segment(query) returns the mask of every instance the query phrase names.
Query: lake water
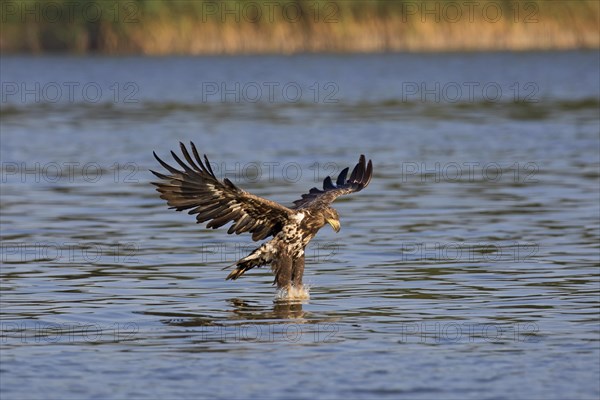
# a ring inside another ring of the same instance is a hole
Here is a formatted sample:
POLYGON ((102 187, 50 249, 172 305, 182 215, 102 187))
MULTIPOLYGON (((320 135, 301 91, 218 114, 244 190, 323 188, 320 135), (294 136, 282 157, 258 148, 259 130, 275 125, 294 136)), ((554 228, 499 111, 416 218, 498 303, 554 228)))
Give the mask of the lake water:
POLYGON ((599 58, 597 52, 543 53, 426 54, 128 58, 2 56, 1 163, 1 395, 3 399, 224 398, 597 399, 600 395, 600 180, 599 58), (192 139, 210 158, 219 177, 228 177, 248 191, 288 204, 328 175, 354 164, 362 152, 374 161, 374 178, 366 191, 336 201, 343 228, 338 235, 326 226, 309 246, 305 280, 310 286, 310 300, 299 303, 276 302, 269 269, 253 270, 237 282, 226 281, 222 268, 244 255, 255 246, 247 236, 226 236, 226 229, 205 230, 189 215, 168 210, 151 185, 152 150, 169 160, 169 151, 192 139))

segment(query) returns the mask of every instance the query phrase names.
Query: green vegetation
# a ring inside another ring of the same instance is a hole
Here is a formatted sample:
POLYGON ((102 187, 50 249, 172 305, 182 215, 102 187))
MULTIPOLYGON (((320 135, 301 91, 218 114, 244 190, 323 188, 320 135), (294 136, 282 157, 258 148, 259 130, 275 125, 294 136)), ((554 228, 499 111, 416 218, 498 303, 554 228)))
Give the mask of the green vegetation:
POLYGON ((528 1, 493 0, 459 1, 309 0, 172 0, 101 1, 75 0, 34 1, 30 0, 3 0, 0 6, 0 52, 34 52, 63 51, 78 53, 97 52, 112 54, 207 54, 328 52, 526 50, 600 48, 599 22, 600 4, 597 0, 563 1, 558 0, 528 1))

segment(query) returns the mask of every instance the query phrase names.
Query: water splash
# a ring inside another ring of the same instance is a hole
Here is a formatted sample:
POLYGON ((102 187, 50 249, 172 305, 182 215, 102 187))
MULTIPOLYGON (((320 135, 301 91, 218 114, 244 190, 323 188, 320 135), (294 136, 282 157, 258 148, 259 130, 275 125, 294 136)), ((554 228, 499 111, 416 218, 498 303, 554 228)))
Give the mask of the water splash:
POLYGON ((282 288, 277 290, 275 297, 275 301, 285 301, 302 300, 306 300, 310 299, 310 286, 306 285, 303 285, 299 287, 293 286, 288 287, 290 288, 282 288))

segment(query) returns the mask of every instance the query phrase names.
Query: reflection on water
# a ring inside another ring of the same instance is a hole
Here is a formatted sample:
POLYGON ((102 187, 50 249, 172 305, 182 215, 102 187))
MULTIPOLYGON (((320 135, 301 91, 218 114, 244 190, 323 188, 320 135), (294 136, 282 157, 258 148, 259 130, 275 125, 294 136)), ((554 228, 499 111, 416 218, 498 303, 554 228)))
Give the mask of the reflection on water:
MULTIPOLYGON (((280 320, 296 319, 292 322, 306 323, 305 317, 307 313, 303 311, 302 302, 295 301, 289 302, 278 301, 271 305, 263 306, 238 298, 233 298, 228 300, 230 309, 228 310, 229 314, 228 322, 238 324, 244 324, 250 321, 255 321, 259 323, 275 323, 280 320)), ((182 315, 180 319, 174 319, 164 320, 163 322, 170 325, 198 327, 205 326, 223 326, 224 324, 206 317, 191 317, 188 315, 182 315)))
POLYGON ((282 397, 389 398, 598 398, 600 325, 599 320, 600 180, 597 56, 592 53, 541 53, 535 54, 321 56, 222 58, 105 59, 97 67, 93 58, 1 58, 3 82, 98 82, 102 86, 133 81, 139 86, 138 103, 4 101, 0 113, 2 174, 1 219, 1 338, 2 354, 0 392, 3 398, 47 398, 50 392, 61 398, 209 397, 214 398, 282 397), (215 164, 217 174, 252 192, 287 204, 329 174, 336 174, 363 152, 375 161, 374 179, 367 190, 335 202, 343 225, 339 235, 324 228, 308 249, 306 276, 311 299, 300 302, 277 302, 269 268, 258 269, 236 282, 225 281, 225 267, 255 247, 249 238, 201 228, 188 215, 168 211, 150 184, 153 149, 164 155, 180 141, 194 140, 215 164), (257 82, 267 80, 297 83, 303 88, 335 82, 338 102, 308 101, 202 102, 202 82, 257 82), (451 102, 407 97, 406 84, 425 82, 498 82, 506 92, 514 82, 537 84, 536 102, 508 97, 451 102), (567 73, 570 64, 578 73, 567 73))

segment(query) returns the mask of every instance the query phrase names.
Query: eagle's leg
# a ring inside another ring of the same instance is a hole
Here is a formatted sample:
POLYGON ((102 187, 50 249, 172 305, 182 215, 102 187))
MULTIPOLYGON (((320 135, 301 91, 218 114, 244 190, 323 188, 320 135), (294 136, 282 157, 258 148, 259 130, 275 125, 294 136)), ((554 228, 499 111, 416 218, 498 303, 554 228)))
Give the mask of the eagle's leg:
POLYGON ((278 289, 289 289, 291 285, 292 269, 292 259, 290 255, 284 252, 283 252, 271 263, 272 270, 275 275, 275 279, 274 284, 276 284, 278 289))
POLYGON ((298 288, 302 288, 302 282, 304 270, 305 260, 304 253, 301 256, 293 260, 291 281, 292 285, 298 288))

